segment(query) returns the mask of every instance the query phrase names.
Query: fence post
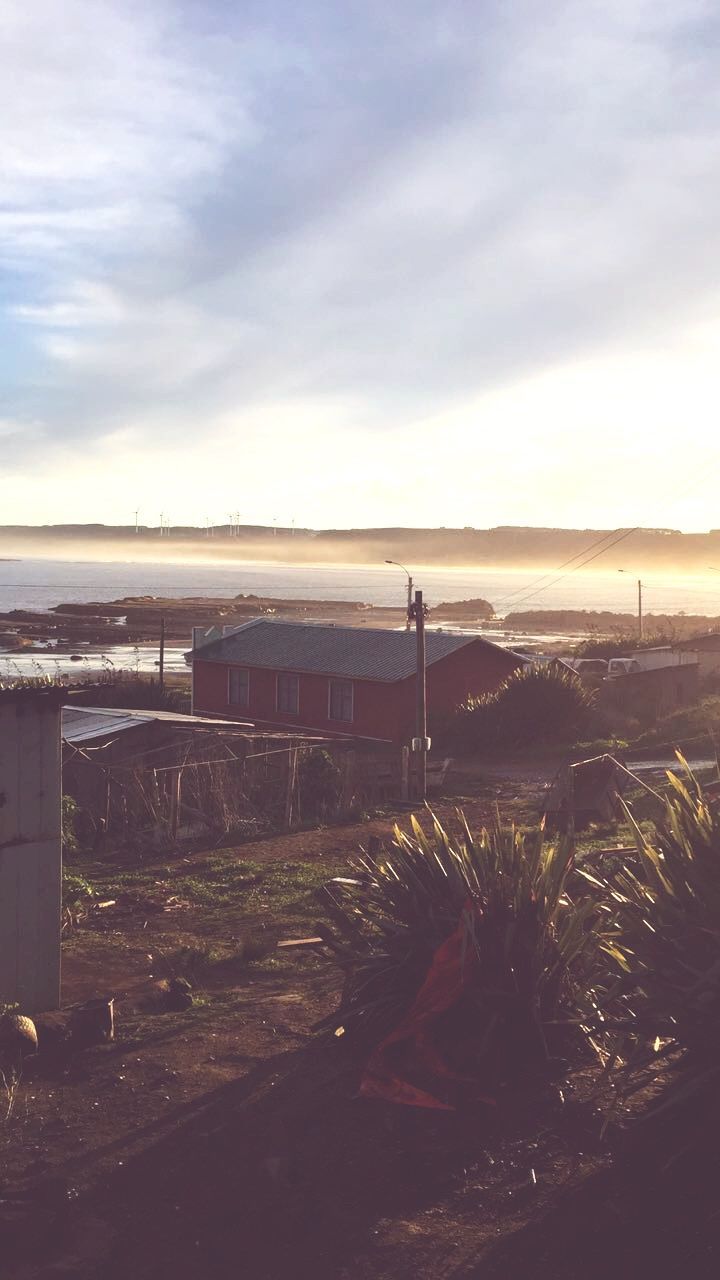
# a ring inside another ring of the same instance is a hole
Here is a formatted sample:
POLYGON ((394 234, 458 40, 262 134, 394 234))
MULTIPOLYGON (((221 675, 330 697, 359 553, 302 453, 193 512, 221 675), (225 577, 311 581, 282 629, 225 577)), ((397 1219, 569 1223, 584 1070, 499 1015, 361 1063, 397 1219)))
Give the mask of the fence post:
POLYGON ((170 800, 170 835, 174 841, 177 837, 180 804, 181 786, 182 768, 180 766, 172 777, 170 800))
POLYGON ((287 776, 287 784, 285 808, 285 826, 290 829, 292 822, 293 804, 297 770, 297 749, 293 749, 289 752, 287 776))
POLYGON ((401 762, 400 795, 402 801, 407 802, 409 798, 409 749, 407 745, 401 747, 401 762))
POLYGON ((352 804, 354 794, 354 790, 356 767, 356 752, 350 748, 345 754, 342 779, 340 806, 340 811, 342 815, 348 812, 352 804))

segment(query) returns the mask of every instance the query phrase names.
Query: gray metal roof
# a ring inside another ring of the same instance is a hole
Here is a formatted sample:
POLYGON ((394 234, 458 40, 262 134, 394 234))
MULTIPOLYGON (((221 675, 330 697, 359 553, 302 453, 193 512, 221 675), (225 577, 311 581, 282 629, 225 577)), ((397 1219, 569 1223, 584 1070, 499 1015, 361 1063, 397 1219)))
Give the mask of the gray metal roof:
MULTIPOLYGON (((228 634, 195 649, 191 655, 206 661, 390 682, 398 681, 413 675, 416 669, 416 638, 413 632, 288 622, 259 618, 243 624, 228 634)), ((430 665, 472 643, 490 644, 477 636, 426 631, 426 663, 430 665)))
POLYGON ((249 727, 249 723, 234 721, 222 721, 206 717, 194 716, 173 712, 142 709, 124 709, 65 705, 62 710, 62 737, 66 742, 76 744, 115 735, 148 723, 159 722, 166 724, 170 727, 187 728, 202 726, 215 729, 228 729, 237 730, 249 727))

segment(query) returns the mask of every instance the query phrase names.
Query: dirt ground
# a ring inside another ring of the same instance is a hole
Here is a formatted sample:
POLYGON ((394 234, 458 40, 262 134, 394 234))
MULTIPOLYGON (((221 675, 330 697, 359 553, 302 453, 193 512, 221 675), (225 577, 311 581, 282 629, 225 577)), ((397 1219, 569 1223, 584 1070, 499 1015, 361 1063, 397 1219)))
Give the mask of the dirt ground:
MULTIPOLYGON (((353 826, 290 834, 227 849, 144 863, 79 863, 106 907, 96 909, 68 935, 64 950, 64 1003, 104 994, 117 996, 116 1039, 59 1059, 28 1059, 14 1097, 0 1089, 0 1275, 12 1280, 59 1276, 84 1278, 231 1277, 264 1280, 309 1276, 317 1280, 492 1280, 524 1274, 546 1280, 641 1275, 717 1275, 718 1246, 705 1227, 708 1189, 682 1196, 622 1155, 622 1140, 613 1131, 602 1141, 589 1069, 462 1114, 436 1113, 357 1098, 360 1067, 338 1039, 319 1040, 312 1028, 338 1001, 338 972, 315 952, 272 950, 275 940, 310 934, 320 913, 316 891, 371 835, 388 836, 399 811, 353 826), (196 1003, 185 1012, 161 1012, 155 982, 182 970, 193 982, 196 1003)), ((496 804, 522 818, 535 810, 539 783, 534 780, 461 779, 458 795, 436 800, 438 817, 451 824, 460 801, 471 825, 489 820, 496 804)))

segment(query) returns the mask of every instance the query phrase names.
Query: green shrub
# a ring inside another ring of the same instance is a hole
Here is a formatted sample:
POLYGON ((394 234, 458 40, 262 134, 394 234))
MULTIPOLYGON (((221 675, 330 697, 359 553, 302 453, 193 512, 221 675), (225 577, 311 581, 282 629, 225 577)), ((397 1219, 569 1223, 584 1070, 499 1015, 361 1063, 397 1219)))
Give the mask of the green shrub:
POLYGON ((680 708, 659 720, 650 728, 636 738, 632 745, 637 747, 669 744, 673 746, 705 738, 709 745, 711 739, 720 729, 720 695, 709 695, 704 697, 696 704, 680 708))
POLYGON ((94 887, 83 875, 64 866, 62 873, 62 909, 61 914, 63 931, 67 931, 75 927, 86 914, 95 894, 94 887))
POLYGON ((78 844, 75 822, 77 811, 77 804, 72 796, 63 793, 61 805, 62 839, 63 848, 67 852, 77 852, 78 844))
POLYGON ((567 841, 545 844, 541 827, 526 836, 511 826, 471 833, 463 819, 462 834, 451 838, 435 818, 430 835, 412 818, 412 836, 397 828, 389 851, 357 858, 350 876, 333 880, 327 888, 330 915, 337 929, 330 943, 347 978, 339 1012, 327 1023, 366 1043, 376 1043, 410 1008, 427 975, 437 949, 461 927, 470 976, 462 996, 463 1035, 471 1037, 475 1068, 483 1079, 495 1082, 547 1058, 559 1044, 558 1020, 580 1021, 593 1010, 593 984, 602 938, 589 924, 597 919, 595 891, 574 878, 572 848, 567 841), (571 880, 577 891, 574 902, 569 895, 571 880))
POLYGON ((475 751, 498 748, 509 749, 521 748, 538 744, 568 744, 588 735, 594 723, 595 694, 572 672, 552 665, 541 666, 529 665, 512 674, 495 693, 469 699, 458 711, 455 718, 455 740, 460 747, 475 751))
POLYGON ((671 1081, 663 1094, 663 1110, 677 1109, 686 1116, 692 1108, 716 1148, 720 1135, 720 826, 720 818, 681 757, 685 770, 685 780, 668 773, 671 790, 662 817, 655 821, 652 836, 635 827, 638 856, 632 867, 625 865, 612 879, 617 947, 612 949, 629 1013, 629 1033, 623 1049, 626 1074, 631 1081, 649 1071, 654 1072, 666 1056, 672 1063, 671 1081))

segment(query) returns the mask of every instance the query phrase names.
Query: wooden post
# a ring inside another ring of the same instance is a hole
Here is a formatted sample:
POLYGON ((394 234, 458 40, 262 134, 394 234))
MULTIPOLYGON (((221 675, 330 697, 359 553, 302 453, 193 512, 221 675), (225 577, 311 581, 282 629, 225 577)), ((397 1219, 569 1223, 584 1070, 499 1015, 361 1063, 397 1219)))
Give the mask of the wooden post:
POLYGON ((297 768, 297 749, 292 749, 288 754, 287 787, 286 791, 285 814, 285 826, 289 829, 292 824, 293 804, 295 788, 297 768))
POLYGON ((355 786, 355 775, 356 753, 353 749, 348 749, 345 753, 343 768, 340 807, 341 814, 346 814, 349 810, 352 804, 355 786))
POLYGON ((401 770, 400 793, 402 801, 408 801, 409 797, 409 748, 405 744, 401 749, 401 770))
POLYGON ((170 835, 174 841, 177 837, 180 804, 181 786, 182 769, 180 766, 172 777, 170 799, 170 835))
POLYGON ((164 666, 165 644, 165 619, 163 615, 160 620, 160 636, 159 659, 159 685, 161 692, 164 688, 164 666))
POLYGON ((415 590, 414 610, 417 646, 416 669, 416 728, 417 746, 416 781, 417 799, 421 802, 425 802, 427 787, 427 745, 426 684, 424 615, 423 595, 422 590, 415 590))

